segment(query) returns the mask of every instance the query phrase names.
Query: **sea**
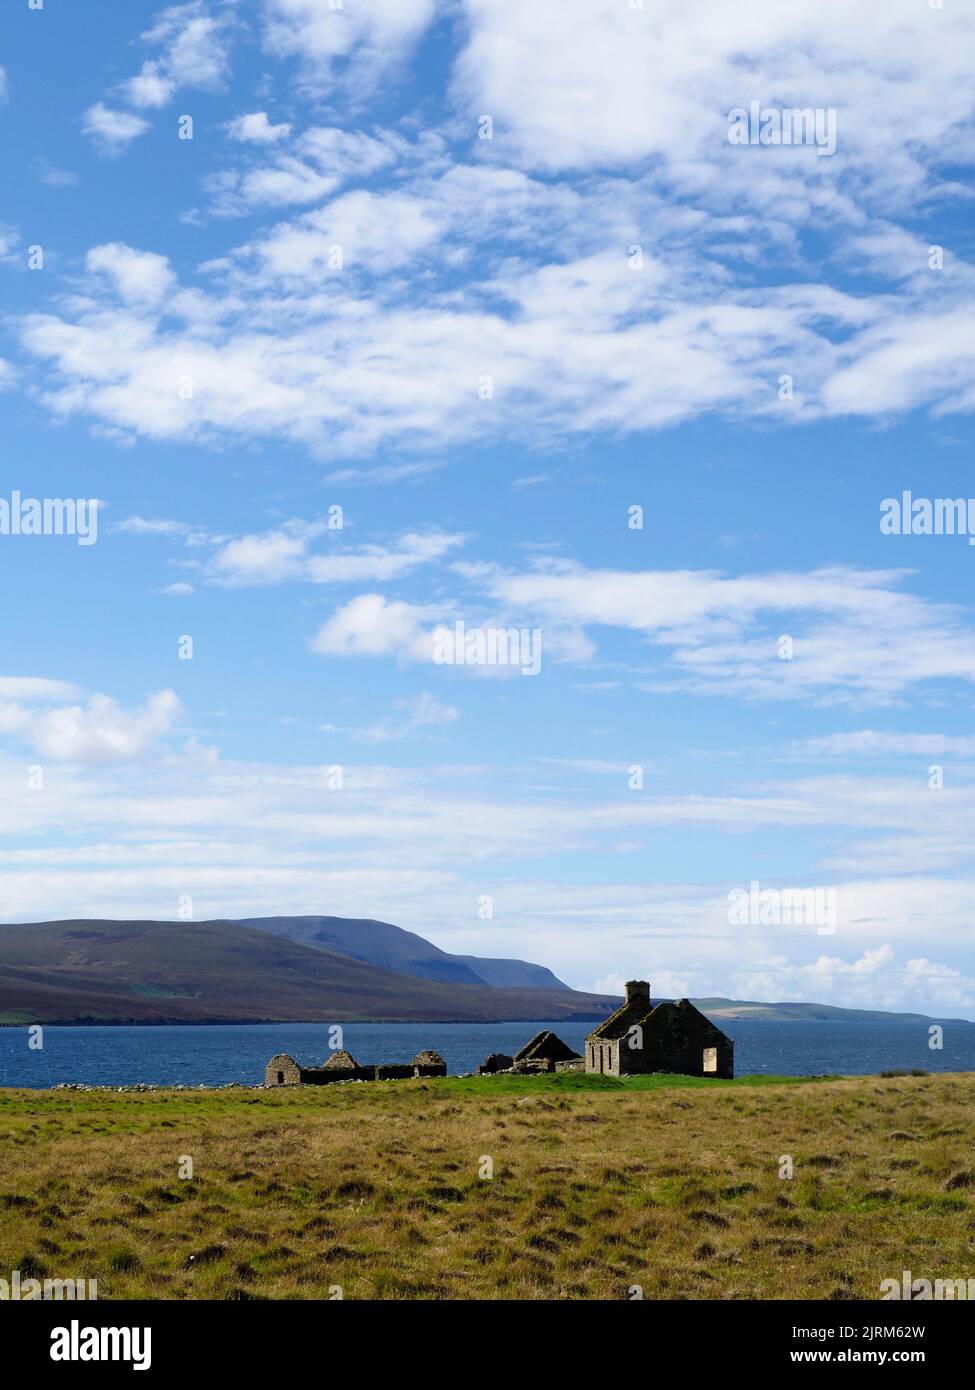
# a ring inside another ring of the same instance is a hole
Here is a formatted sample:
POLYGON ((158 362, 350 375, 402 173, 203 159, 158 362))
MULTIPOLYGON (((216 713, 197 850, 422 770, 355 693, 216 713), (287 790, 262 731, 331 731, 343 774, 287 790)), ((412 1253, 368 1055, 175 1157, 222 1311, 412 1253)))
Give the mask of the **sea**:
MULTIPOLYGON (((0 1027, 0 1087, 50 1088, 61 1083, 116 1086, 140 1084, 198 1086, 261 1085, 267 1061, 276 1053, 288 1053, 304 1066, 321 1065, 330 1056, 328 1024, 243 1024, 237 1025, 107 1026, 45 1026, 40 1036, 24 1027, 0 1027)), ((771 1022, 718 1020, 721 1027, 734 1040, 736 1074, 822 1075, 827 1074, 875 1074, 885 1070, 975 1071, 975 1022, 943 1022, 940 1049, 929 1022, 771 1022)), ((591 1023, 557 1022, 484 1024, 343 1024, 341 1043, 360 1063, 407 1062, 421 1049, 433 1048, 443 1056, 450 1074, 472 1073, 489 1052, 515 1053, 539 1030, 549 1026, 580 1054, 591 1023)))

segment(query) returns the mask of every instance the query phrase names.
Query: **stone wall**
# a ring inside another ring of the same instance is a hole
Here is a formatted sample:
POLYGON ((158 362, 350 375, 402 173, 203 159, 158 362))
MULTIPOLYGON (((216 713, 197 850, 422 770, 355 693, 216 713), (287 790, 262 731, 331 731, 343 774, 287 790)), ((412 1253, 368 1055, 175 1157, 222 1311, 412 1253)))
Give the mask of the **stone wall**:
POLYGON ((619 1064, 619 1041, 612 1039, 597 1039, 593 1041, 587 1041, 585 1062, 587 1071, 600 1074, 620 1075, 619 1064))
POLYGON ((322 1085, 335 1083, 343 1081, 362 1081, 375 1079, 375 1067, 368 1065, 358 1065, 348 1068, 333 1067, 301 1068, 301 1083, 308 1085, 322 1085))

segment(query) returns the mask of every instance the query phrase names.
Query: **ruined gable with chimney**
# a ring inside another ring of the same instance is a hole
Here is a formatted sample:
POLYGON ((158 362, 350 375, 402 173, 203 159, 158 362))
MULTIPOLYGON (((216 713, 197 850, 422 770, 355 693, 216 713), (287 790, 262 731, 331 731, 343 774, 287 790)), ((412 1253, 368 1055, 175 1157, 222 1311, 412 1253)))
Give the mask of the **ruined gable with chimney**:
POLYGON ((686 999, 652 1005, 649 982, 631 981, 626 983, 625 1002, 586 1038, 586 1072, 620 1076, 658 1072, 732 1079, 734 1073, 733 1042, 686 999))

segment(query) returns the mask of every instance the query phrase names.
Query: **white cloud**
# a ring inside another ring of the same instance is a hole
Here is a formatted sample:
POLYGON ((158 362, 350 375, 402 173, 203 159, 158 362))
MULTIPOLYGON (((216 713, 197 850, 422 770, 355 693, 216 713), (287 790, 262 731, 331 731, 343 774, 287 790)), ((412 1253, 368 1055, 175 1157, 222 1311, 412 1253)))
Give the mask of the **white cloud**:
MULTIPOLYGON (((437 139, 429 134, 409 144, 394 132, 343 131, 333 127, 316 127, 305 132, 295 147, 304 159, 301 192, 292 201, 309 201, 321 191, 321 179, 328 179, 330 190, 353 178, 364 179, 394 163, 399 177, 408 169, 411 176, 406 188, 357 189, 291 221, 281 223, 236 250, 233 258, 253 277, 255 263, 267 285, 297 273, 322 275, 329 267, 329 248, 341 244, 347 262, 380 270, 423 261, 430 269, 467 265, 475 243, 492 239, 507 243, 530 242, 534 261, 540 250, 582 239, 596 244, 610 273, 615 259, 605 256, 606 240, 626 240, 626 226, 635 212, 619 188, 594 191, 588 204, 572 189, 530 179, 517 171, 444 164, 444 153, 437 139), (320 171, 320 180, 308 166, 320 171)), ((277 165, 230 179, 225 197, 238 197, 242 207, 256 201, 247 181, 289 171, 288 162, 279 160, 277 165)), ((619 278, 616 302, 622 308, 620 291, 637 289, 636 283, 619 278)), ((647 266, 648 277, 660 281, 665 269, 647 266)))
POLYGON ((30 739, 39 754, 63 761, 95 761, 133 758, 142 755, 152 743, 167 732, 181 711, 179 699, 172 690, 163 690, 152 696, 138 710, 126 711, 105 695, 93 695, 83 707, 79 705, 51 710, 36 717, 30 725, 30 739))
POLYGON ((0 699, 7 700, 51 701, 74 698, 78 693, 77 687, 70 683, 46 678, 28 677, 0 676, 0 699))
POLYGON ((435 13, 435 0, 370 0, 369 4, 349 3, 337 8, 325 0, 264 0, 266 26, 265 45, 274 55, 300 58, 304 79, 310 86, 323 90, 339 88, 356 95, 365 95, 406 58, 435 13))
POLYGON ((441 230, 435 207, 409 194, 375 194, 361 189, 343 195, 321 209, 305 215, 301 222, 279 228, 244 252, 252 251, 264 273, 277 278, 317 276, 330 269, 335 247, 341 248, 343 261, 352 264, 381 262, 386 268, 411 262, 417 252, 437 244, 441 230))
POLYGON ((970 410, 975 406, 975 384, 971 371, 970 344, 971 307, 964 303, 958 309, 891 319, 866 329, 857 339, 854 353, 840 355, 836 369, 823 384, 822 407, 828 415, 877 416, 893 411, 904 412, 936 398, 939 412, 970 410))
POLYGON ((895 571, 879 572, 842 568, 728 577, 713 571, 600 571, 562 562, 527 573, 489 575, 484 581, 489 593, 522 623, 539 621, 547 644, 551 635, 603 626, 640 633, 668 654, 666 671, 647 682, 647 689, 679 688, 765 699, 846 699, 889 704, 909 688, 933 679, 975 682, 975 647, 971 621, 951 606, 930 602, 898 590, 904 576, 895 571), (779 646, 782 635, 791 638, 792 649, 779 646))
POLYGON ((85 112, 83 120, 84 133, 93 138, 109 153, 118 153, 129 143, 149 130, 149 123, 143 118, 132 113, 110 108, 98 101, 85 112))
MULTIPOLYGON (((227 74, 227 32, 232 23, 231 11, 225 10, 217 15, 208 14, 202 0, 190 0, 163 10, 151 28, 142 35, 143 42, 159 49, 157 55, 144 61, 139 73, 119 85, 116 96, 139 111, 160 109, 180 90, 187 87, 213 90, 222 86, 227 74)), ((141 115, 98 101, 84 113, 83 130, 107 153, 116 154, 150 129, 150 123, 141 115)))
MULTIPOLYGON (((229 585, 278 583, 299 576, 305 562, 308 537, 306 530, 284 531, 280 530, 262 535, 251 535, 230 541, 212 560, 212 571, 217 578, 229 585)), ((312 528, 314 533, 321 528, 312 528)))
POLYGON ((847 189, 861 201, 905 202, 926 186, 929 166, 965 154, 972 104, 965 57, 975 37, 971 12, 939 12, 910 0, 888 0, 881 13, 840 0, 796 0, 771 12, 759 5, 730 7, 722 0, 704 0, 692 6, 628 5, 617 0, 593 0, 580 7, 557 0, 514 6, 505 0, 463 0, 469 35, 455 72, 455 97, 473 125, 482 112, 494 117, 494 156, 549 170, 624 167, 651 159, 676 188, 721 203, 758 204, 780 218, 817 200, 837 209, 847 189), (821 159, 812 148, 734 148, 728 142, 728 112, 756 100, 764 106, 837 108, 838 153, 821 159))
POLYGON ((174 93, 176 84, 165 74, 157 62, 146 62, 138 75, 128 80, 123 87, 130 103, 139 108, 156 108, 166 105, 174 93))
POLYGON ((218 217, 239 217, 255 208, 283 206, 313 202, 326 196, 336 188, 338 180, 331 175, 324 174, 301 159, 289 154, 278 156, 274 164, 262 166, 244 172, 224 171, 203 182, 211 200, 210 209, 218 217))
POLYGON ((453 723, 460 717, 457 708, 444 704, 437 696, 425 691, 414 699, 398 701, 396 706, 409 712, 409 724, 411 728, 429 727, 453 723))
POLYGON ((390 580, 404 576, 420 566, 436 562, 462 543, 463 536, 437 532, 403 534, 393 545, 364 545, 355 550, 337 550, 330 554, 310 553, 310 542, 329 532, 326 522, 307 523, 295 521, 268 533, 250 535, 229 541, 214 555, 208 569, 209 576, 218 582, 230 586, 277 583, 294 578, 324 584, 390 580))
POLYGON ((386 441, 427 446, 516 437, 548 444, 580 432, 660 429, 709 411, 791 424, 849 410, 887 414, 912 402, 943 411, 967 409, 975 387, 975 363, 961 349, 958 328, 965 306, 939 309, 890 296, 858 297, 811 285, 728 292, 692 256, 671 265, 647 259, 640 274, 632 271, 622 248, 566 264, 514 269, 467 289, 428 293, 426 302, 404 303, 400 278, 366 291, 357 273, 391 271, 438 246, 442 205, 406 194, 377 195, 357 190, 208 267, 211 289, 172 291, 164 304, 168 320, 113 303, 91 282, 91 299, 64 316, 38 313, 20 321, 26 348, 55 365, 42 399, 58 415, 81 413, 110 428, 158 439, 287 438, 331 455, 369 452, 386 441), (893 339, 918 345, 920 371, 907 351, 891 356, 876 345, 893 339), (780 401, 777 384, 785 366, 798 384, 794 401, 780 401), (174 385, 186 375, 194 382, 193 400, 182 398, 174 385), (334 245, 342 246, 345 269, 330 264, 334 245))
MULTIPOLYGON (((462 615, 468 625, 540 630, 542 650, 553 661, 589 664, 598 659, 598 629, 620 629, 642 640, 626 654, 630 683, 651 693, 679 689, 746 700, 803 700, 820 704, 889 705, 899 702, 908 691, 939 679, 975 683, 975 625, 970 614, 900 591, 906 576, 896 571, 867 571, 845 568, 730 576, 713 571, 599 571, 561 560, 540 562, 529 572, 504 572, 487 565, 455 562, 452 569, 469 582, 472 596, 461 609, 456 600, 428 606, 392 606, 396 621, 386 622, 389 605, 380 594, 363 595, 339 608, 318 634, 314 649, 335 654, 393 655, 410 661, 434 661, 438 627, 462 615)), ((338 560, 334 577, 383 579, 403 571, 403 559, 366 555, 338 560)), ((936 753, 945 743, 920 741, 915 751, 936 753)), ((447 550, 442 538, 435 545, 441 554, 447 550)))
MULTIPOLYGON (((275 153, 272 163, 259 164, 242 170, 222 170, 203 181, 211 200, 211 209, 217 216, 239 216, 257 208, 309 203, 330 195, 349 179, 362 179, 391 164, 396 159, 418 159, 425 146, 422 140, 411 146, 395 134, 383 130, 376 137, 363 131, 317 126, 305 130, 286 153, 275 153)), ((235 138, 266 146, 290 131, 290 126, 267 126, 264 112, 240 119, 248 124, 245 131, 239 122, 231 122, 229 127, 235 138)), ((269 235, 271 239, 300 229, 300 224, 293 230, 286 225, 269 235)))
MULTIPOLYGON (((100 694, 91 695, 85 703, 38 710, 21 704, 0 704, 0 732, 15 734, 28 742, 38 755, 58 761, 77 762, 97 762, 139 758, 161 737, 166 734, 181 713, 180 701, 172 690, 162 690, 149 697, 140 708, 128 711, 108 696, 100 694)), ((8 678, 0 682, 0 697, 10 695, 21 700, 48 701, 65 698, 74 689, 59 682, 13 681, 8 678)))
POLYGON ((432 461, 394 464, 381 464, 374 467, 337 469, 327 475, 326 481, 333 483, 374 486, 420 478, 442 467, 442 461, 432 461))
POLYGON ((46 160, 42 159, 37 162, 36 168, 38 180, 47 186, 55 188, 75 187, 79 182, 79 177, 75 172, 63 169, 50 163, 46 160))
POLYGON ((741 997, 775 1001, 819 1001, 827 999, 847 1007, 891 1010, 930 1011, 944 1015, 955 1009, 971 1011, 975 1003, 975 979, 965 977, 961 970, 920 957, 899 960, 889 943, 866 951, 860 957, 849 961, 837 956, 820 955, 809 964, 789 964, 783 956, 771 957, 766 968, 753 968, 735 973, 735 985, 742 992, 741 997))
POLYGON ((285 138, 290 134, 291 125, 287 123, 272 124, 264 110, 242 115, 229 122, 226 127, 231 138, 239 142, 263 144, 272 144, 285 138))
POLYGON ((398 715, 357 731, 356 736, 370 742, 377 743, 403 738, 428 729, 447 726, 457 721, 460 716, 459 710, 441 701, 436 695, 423 691, 417 697, 400 699, 393 703, 398 715))
POLYGON ((313 126, 304 131, 297 144, 301 152, 323 169, 340 178, 364 178, 388 166, 397 159, 417 159, 430 152, 422 140, 411 146, 400 135, 384 130, 373 136, 365 131, 334 126, 313 126))
POLYGON ((319 630, 311 642, 312 650, 323 655, 361 656, 404 655, 420 660, 432 660, 432 630, 423 624, 439 615, 426 605, 416 605, 401 601, 390 601, 380 594, 364 594, 341 606, 319 630))
POLYGON ((948 756, 963 758, 975 758, 975 738, 949 736, 941 734, 903 733, 865 729, 848 732, 841 732, 794 742, 789 745, 790 753, 800 757, 816 758, 821 756, 838 757, 885 756, 931 757, 948 756))
MULTIPOLYGON (((891 0, 879 19, 837 0, 798 0, 770 19, 756 8, 731 16, 723 0, 707 0, 690 11, 599 0, 566 14, 559 0, 517 7, 504 0, 466 0, 453 93, 472 121, 470 167, 450 165, 444 134, 313 126, 277 151, 278 126, 259 109, 230 124, 259 158, 210 176, 211 209, 223 215, 331 200, 255 235, 201 267, 207 286, 175 297, 165 325, 84 304, 27 321, 27 345, 56 366, 44 402, 58 414, 82 413, 120 437, 165 439, 286 438, 329 456, 367 453, 390 441, 426 447, 515 438, 548 445, 579 433, 658 430, 709 412, 779 424, 846 416, 884 420, 914 407, 942 414, 975 406, 975 374, 966 334, 975 305, 975 271, 952 252, 951 277, 924 271, 922 241, 889 220, 935 191, 956 199, 961 190, 940 182, 940 163, 975 158, 965 61, 974 22, 969 15, 891 0), (836 157, 821 160, 811 149, 735 149, 726 140, 727 109, 751 100, 837 106, 842 137, 836 157), (831 267, 893 276, 896 289, 834 290, 804 261, 803 224, 830 228, 831 267), (179 400, 172 389, 173 365, 198 384, 193 402, 179 400), (476 141, 473 120, 486 111, 496 121, 493 141, 476 141), (387 169, 388 186, 338 190, 387 169), (782 373, 795 380, 794 400, 778 399, 782 373), (758 259, 773 268, 763 289, 752 272, 758 259), (643 267, 635 274, 627 251, 641 246, 643 267), (490 404, 476 394, 487 377, 494 393, 490 404)), ((262 15, 268 52, 301 59, 303 76, 335 92, 358 88, 407 54, 439 11, 433 0, 380 0, 333 9, 325 0, 265 0, 262 15)), ((169 8, 146 37, 164 51, 150 59, 148 78, 211 84, 224 72, 230 9, 214 20, 195 2, 169 8)))
POLYGON ((364 546, 358 552, 310 556, 306 576, 314 582, 323 583, 377 581, 382 582, 402 577, 420 566, 436 562, 462 543, 463 535, 438 532, 416 533, 411 531, 400 537, 392 548, 375 545, 364 546))
POLYGON ((228 12, 218 15, 209 14, 201 0, 192 0, 165 9, 142 38, 144 43, 159 47, 162 51, 158 57, 145 61, 138 75, 124 83, 122 89, 131 104, 141 108, 156 108, 166 105, 177 90, 186 87, 213 89, 223 84, 227 73, 227 42, 228 12))
POLYGON ((134 515, 115 524, 114 530, 139 535, 157 535, 186 537, 200 533, 199 529, 183 522, 164 518, 146 518, 134 515))
POLYGON ((175 279, 166 257, 153 253, 137 251, 122 243, 108 243, 91 249, 87 254, 86 267, 90 273, 108 276, 124 303, 139 305, 154 305, 159 303, 173 286, 175 279))

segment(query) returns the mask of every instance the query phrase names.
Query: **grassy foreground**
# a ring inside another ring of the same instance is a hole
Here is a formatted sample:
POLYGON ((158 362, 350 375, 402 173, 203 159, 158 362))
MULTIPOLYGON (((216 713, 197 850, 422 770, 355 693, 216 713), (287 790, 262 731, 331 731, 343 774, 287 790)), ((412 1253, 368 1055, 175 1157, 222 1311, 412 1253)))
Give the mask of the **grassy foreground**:
POLYGON ((325 1298, 338 1285, 346 1298, 623 1298, 638 1284, 647 1298, 877 1298, 881 1278, 975 1276, 975 1073, 798 1082, 750 1078, 732 1083, 649 1077, 641 1083, 572 1076, 401 1081, 294 1090, 124 1093, 0 1090, 0 1275, 97 1278, 99 1298, 325 1298), (793 1157, 794 1180, 779 1177, 782 1155, 793 1157), (178 1176, 185 1155, 193 1159, 193 1179, 178 1176), (481 1178, 485 1156, 493 1162, 493 1178, 481 1178))

